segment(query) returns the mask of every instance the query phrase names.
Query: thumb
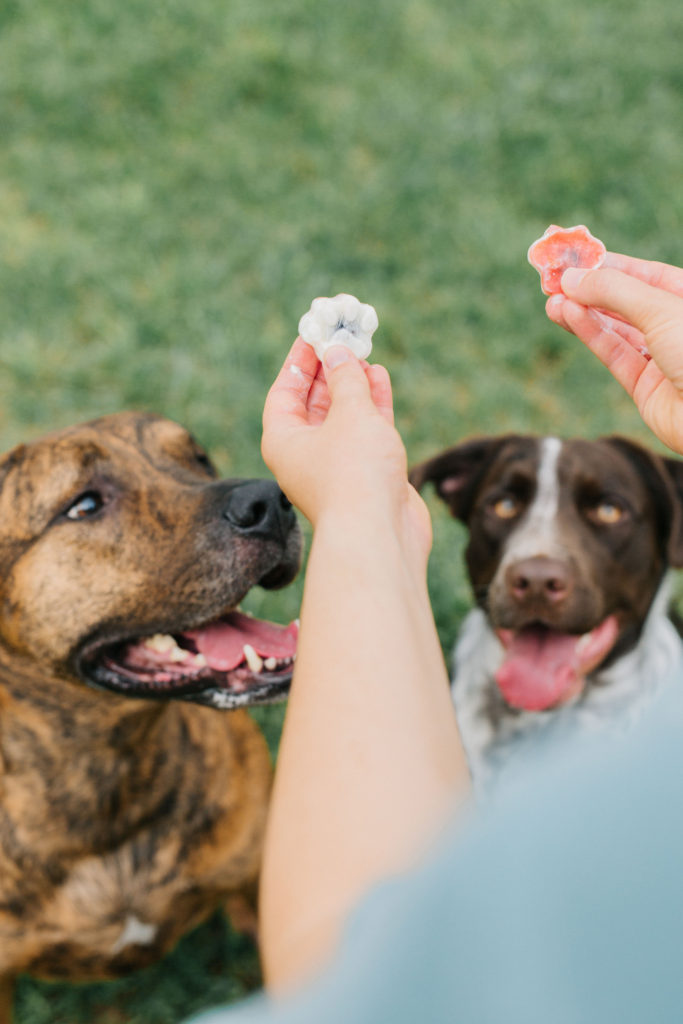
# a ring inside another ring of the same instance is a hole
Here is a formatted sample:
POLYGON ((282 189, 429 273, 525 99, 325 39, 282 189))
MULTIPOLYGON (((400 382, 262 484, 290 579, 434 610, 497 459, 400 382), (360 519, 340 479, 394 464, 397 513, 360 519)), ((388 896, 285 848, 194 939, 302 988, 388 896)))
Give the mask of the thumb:
POLYGON ((327 385, 333 402, 346 401, 356 401, 370 398, 370 386, 361 363, 351 350, 346 345, 334 344, 324 354, 323 360, 327 385))

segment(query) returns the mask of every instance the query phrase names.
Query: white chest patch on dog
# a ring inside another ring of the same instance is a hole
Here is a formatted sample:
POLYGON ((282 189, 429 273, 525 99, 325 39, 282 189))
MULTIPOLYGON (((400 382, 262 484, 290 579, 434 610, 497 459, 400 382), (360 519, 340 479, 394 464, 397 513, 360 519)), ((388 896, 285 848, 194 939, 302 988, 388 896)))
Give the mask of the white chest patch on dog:
POLYGON ((150 945, 155 939, 158 929, 156 925, 146 924, 141 921, 135 916, 129 913, 122 931, 118 939, 111 950, 112 955, 118 954, 128 946, 135 945, 150 945))

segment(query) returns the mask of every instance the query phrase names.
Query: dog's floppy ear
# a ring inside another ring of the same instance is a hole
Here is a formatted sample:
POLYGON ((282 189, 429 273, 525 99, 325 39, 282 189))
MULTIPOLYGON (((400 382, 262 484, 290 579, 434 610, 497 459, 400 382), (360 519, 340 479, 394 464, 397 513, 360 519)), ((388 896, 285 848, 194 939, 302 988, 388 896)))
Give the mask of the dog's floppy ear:
POLYGON ((658 519, 658 527, 668 561, 671 566, 678 568, 683 567, 683 461, 659 455, 626 438, 613 436, 606 439, 624 453, 639 469, 655 502, 658 519))
POLYGON ((660 457, 666 474, 672 485, 674 494, 673 501, 673 512, 670 530, 667 554, 669 562, 673 567, 683 568, 683 461, 668 457, 660 457))
POLYGON ((409 471, 409 480, 417 490, 421 490, 426 483, 434 484, 438 496, 445 501, 454 517, 466 522, 468 518, 477 489, 485 471, 502 446, 511 440, 511 434, 497 437, 487 437, 471 439, 444 451, 430 459, 415 466, 409 471))

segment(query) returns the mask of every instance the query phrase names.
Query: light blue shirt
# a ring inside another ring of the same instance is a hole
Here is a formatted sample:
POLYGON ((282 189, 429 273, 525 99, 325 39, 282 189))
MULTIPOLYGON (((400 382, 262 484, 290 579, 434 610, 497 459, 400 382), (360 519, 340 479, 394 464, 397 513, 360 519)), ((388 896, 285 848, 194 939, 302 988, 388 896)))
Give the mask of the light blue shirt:
POLYGON ((604 737, 543 750, 491 800, 454 825, 427 862, 410 875, 376 888, 352 917, 339 952, 323 974, 291 1000, 274 1005, 261 995, 248 1003, 203 1014, 193 1024, 488 1024, 680 1024, 683 1020, 683 680, 675 680, 639 724, 626 737, 604 737))

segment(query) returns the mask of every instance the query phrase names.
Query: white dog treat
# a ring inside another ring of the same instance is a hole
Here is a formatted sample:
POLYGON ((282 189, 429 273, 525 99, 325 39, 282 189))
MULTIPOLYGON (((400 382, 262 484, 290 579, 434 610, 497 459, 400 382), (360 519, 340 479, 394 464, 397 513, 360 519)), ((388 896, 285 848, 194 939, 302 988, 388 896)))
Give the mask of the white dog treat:
POLYGON ((335 344, 345 344, 360 359, 367 358, 372 348, 372 335, 379 325, 375 309, 370 305, 362 303, 352 295, 341 293, 334 297, 321 297, 313 300, 310 310, 301 318, 298 327, 299 333, 303 340, 312 346, 321 362, 326 349, 335 344))

